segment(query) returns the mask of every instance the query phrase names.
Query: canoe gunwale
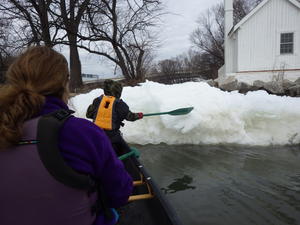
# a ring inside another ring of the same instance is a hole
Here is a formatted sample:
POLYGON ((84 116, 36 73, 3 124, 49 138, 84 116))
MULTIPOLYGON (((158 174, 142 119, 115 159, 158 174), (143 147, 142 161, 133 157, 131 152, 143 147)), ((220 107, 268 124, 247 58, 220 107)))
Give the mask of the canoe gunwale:
MULTIPOLYGON (((131 156, 129 159, 131 160, 142 175, 143 177, 141 181, 139 182, 143 182, 147 183, 148 188, 150 189, 148 194, 152 196, 147 196, 150 198, 137 200, 135 201, 142 201, 146 204, 150 203, 155 205, 154 209, 152 209, 154 207, 151 207, 151 211, 152 210, 157 210, 159 209, 165 211, 158 214, 163 215, 166 217, 165 221, 170 221, 168 222, 163 224, 157 223, 154 225, 182 225, 182 223, 179 218, 177 214, 169 202, 161 192, 158 186, 150 175, 145 168, 135 156, 131 156)), ((134 203, 134 201, 131 201, 130 204, 134 203)))

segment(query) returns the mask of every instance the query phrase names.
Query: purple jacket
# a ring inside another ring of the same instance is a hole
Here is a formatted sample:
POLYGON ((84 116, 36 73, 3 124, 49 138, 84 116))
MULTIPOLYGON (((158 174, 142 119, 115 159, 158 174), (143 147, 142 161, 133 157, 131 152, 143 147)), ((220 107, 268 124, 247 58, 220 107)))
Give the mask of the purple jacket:
MULTIPOLYGON (((88 173, 101 180, 108 202, 110 208, 117 208, 125 204, 132 192, 132 179, 125 169, 122 162, 117 157, 108 138, 105 134, 103 130, 98 127, 88 120, 75 117, 72 117, 66 121, 60 132, 59 147, 61 150, 62 155, 68 165, 80 172, 88 173)), ((59 99, 54 97, 47 97, 44 105, 39 115, 44 115, 61 108, 68 109, 67 105, 59 99)), ((101 225, 105 224, 103 215, 99 215, 93 225, 101 225)))
MULTIPOLYGON (((95 222, 96 216, 91 214, 91 209, 95 202, 97 197, 96 193, 90 195, 84 190, 72 188, 56 180, 48 171, 40 158, 38 149, 36 144, 27 144, 23 145, 16 145, 5 149, 1 149, 0 154, 0 176, 1 180, 0 191, 0 225, 31 225, 35 224, 44 225, 90 225, 95 222)), ((39 117, 36 118, 26 121, 23 126, 23 134, 22 140, 37 140, 38 121, 39 117)))

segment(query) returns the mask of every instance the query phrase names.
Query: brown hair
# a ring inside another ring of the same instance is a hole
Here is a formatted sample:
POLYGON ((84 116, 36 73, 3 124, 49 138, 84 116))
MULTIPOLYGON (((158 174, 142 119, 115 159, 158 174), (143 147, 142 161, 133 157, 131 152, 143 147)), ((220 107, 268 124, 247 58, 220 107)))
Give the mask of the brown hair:
POLYGON ((67 86, 69 74, 67 61, 64 56, 52 49, 44 46, 28 48, 24 53, 19 56, 9 68, 6 74, 6 83, 0 87, 0 149, 18 143, 22 134, 22 128, 24 121, 29 119, 36 115, 37 115, 45 101, 45 96, 49 95, 58 97, 67 102, 68 90, 67 86))

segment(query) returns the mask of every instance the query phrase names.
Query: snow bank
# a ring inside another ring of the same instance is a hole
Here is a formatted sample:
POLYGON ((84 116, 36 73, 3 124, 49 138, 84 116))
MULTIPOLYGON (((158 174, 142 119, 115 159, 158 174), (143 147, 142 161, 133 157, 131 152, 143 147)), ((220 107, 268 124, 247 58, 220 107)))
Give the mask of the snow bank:
MULTIPOLYGON (((123 90, 122 98, 129 106, 133 112, 142 112, 147 113, 168 111, 183 107, 188 107, 193 106, 194 110, 189 114, 181 116, 174 116, 166 115, 149 117, 145 117, 141 120, 134 122, 125 122, 126 126, 121 129, 124 134, 124 139, 130 143, 143 144, 156 144, 160 143, 175 144, 230 144, 265 145, 275 145, 296 144, 300 143, 300 98, 282 97, 270 95, 264 91, 260 91, 250 92, 246 95, 240 94, 236 92, 224 92, 216 88, 211 87, 204 82, 191 82, 180 84, 166 85, 148 81, 137 87, 125 87, 123 90)), ((87 94, 84 94, 73 97, 70 101, 70 107, 76 111, 76 116, 85 118, 86 109, 93 99, 104 92, 100 89, 96 89, 87 94)))

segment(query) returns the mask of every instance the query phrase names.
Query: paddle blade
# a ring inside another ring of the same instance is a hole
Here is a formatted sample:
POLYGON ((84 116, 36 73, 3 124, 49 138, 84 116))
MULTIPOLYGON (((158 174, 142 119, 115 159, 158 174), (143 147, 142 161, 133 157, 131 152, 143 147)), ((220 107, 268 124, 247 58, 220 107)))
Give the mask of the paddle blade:
POLYGON ((193 107, 190 107, 186 108, 180 108, 172 111, 166 112, 154 113, 150 113, 144 114, 144 118, 146 116, 150 116, 165 115, 171 115, 175 116, 179 115, 183 115, 187 114, 193 110, 193 107))
POLYGON ((189 107, 187 108, 182 108, 171 111, 167 114, 175 116, 178 115, 184 115, 189 113, 195 108, 193 107, 189 107))

